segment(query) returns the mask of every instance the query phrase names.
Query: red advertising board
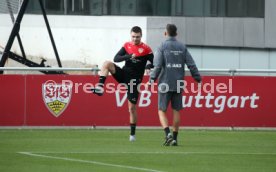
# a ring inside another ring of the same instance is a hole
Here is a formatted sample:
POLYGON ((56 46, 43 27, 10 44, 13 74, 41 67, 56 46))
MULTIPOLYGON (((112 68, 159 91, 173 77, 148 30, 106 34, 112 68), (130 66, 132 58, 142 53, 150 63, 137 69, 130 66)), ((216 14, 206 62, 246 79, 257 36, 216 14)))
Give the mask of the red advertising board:
MULTIPOLYGON (((93 94, 88 90, 97 83, 99 77, 93 76, 65 75, 0 75, 0 126, 107 126, 129 126, 129 116, 127 104, 126 94, 118 91, 122 86, 117 84, 115 80, 111 77, 107 77, 106 92, 102 98, 93 94)), ((186 85, 183 95, 183 107, 181 121, 181 126, 224 127, 276 127, 276 102, 273 97, 276 97, 276 77, 239 76, 235 77, 217 76, 205 76, 199 92, 198 87, 191 77, 186 77, 186 85)), ((138 118, 138 126, 160 126, 157 111, 157 87, 156 86, 153 92, 142 91, 137 104, 138 118)), ((168 115, 172 116, 171 108, 168 108, 168 115)), ((145 76, 144 81, 149 79, 145 76)))
POLYGON ((24 125, 25 121, 25 107, 26 103, 25 96, 25 77, 21 75, 16 75, 12 76, 8 75, 1 75, 0 78, 0 126, 4 126, 8 125, 13 126, 24 125))

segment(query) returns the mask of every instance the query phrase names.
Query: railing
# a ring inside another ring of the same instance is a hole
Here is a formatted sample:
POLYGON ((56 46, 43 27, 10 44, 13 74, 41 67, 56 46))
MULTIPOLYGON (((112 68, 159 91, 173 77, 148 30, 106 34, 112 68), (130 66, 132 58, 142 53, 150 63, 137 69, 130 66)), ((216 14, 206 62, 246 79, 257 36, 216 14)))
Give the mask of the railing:
MULTIPOLYGON (((239 73, 248 74, 257 74, 255 73, 262 74, 276 74, 276 69, 207 69, 201 68, 203 69, 199 69, 200 73, 222 74, 223 73, 228 74, 232 76, 239 73)), ((98 68, 69 68, 63 67, 65 68, 61 68, 55 67, 57 68, 51 67, 52 68, 46 67, 34 67, 30 68, 24 67, 0 67, 0 71, 86 71, 97 72, 101 70, 98 68)), ((186 71, 189 71, 187 68, 186 71)))
POLYGON ((98 71, 101 69, 95 68, 65 68, 67 67, 62 68, 56 67, 57 68, 51 67, 30 67, 32 68, 24 67, 0 67, 0 71, 98 71))
MULTIPOLYGON (((257 74, 255 73, 260 74, 276 74, 276 69, 199 69, 200 73, 211 73, 216 74, 221 73, 219 74, 223 73, 227 73, 232 76, 236 75, 237 74, 257 74)), ((186 71, 188 71, 187 68, 186 71)))

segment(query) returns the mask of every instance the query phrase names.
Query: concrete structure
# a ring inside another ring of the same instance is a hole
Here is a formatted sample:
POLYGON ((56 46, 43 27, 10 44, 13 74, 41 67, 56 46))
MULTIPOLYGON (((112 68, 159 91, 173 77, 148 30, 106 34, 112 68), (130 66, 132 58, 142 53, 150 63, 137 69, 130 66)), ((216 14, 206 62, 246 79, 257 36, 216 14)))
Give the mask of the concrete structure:
MULTIPOLYGON (((85 63, 102 65, 105 60, 112 60, 115 54, 120 48, 124 42, 130 40, 129 31, 132 26, 139 25, 143 30, 143 40, 147 43, 155 50, 164 39, 163 34, 166 23, 175 23, 178 27, 178 39, 186 43, 200 68, 242 68, 265 69, 276 69, 276 12, 274 9, 276 6, 276 0, 265 0, 265 18, 241 18, 219 17, 168 17, 104 16, 79 16, 57 15, 48 15, 49 19, 60 56, 62 61, 69 60, 76 60, 85 63)), ((46 29, 45 24, 41 15, 25 15, 23 19, 20 32, 24 46, 28 55, 53 59, 54 55, 46 29)), ((0 44, 5 46, 11 27, 11 23, 9 15, 5 14, 0 14, 0 44)), ((12 51, 19 52, 18 46, 16 40, 12 51)))

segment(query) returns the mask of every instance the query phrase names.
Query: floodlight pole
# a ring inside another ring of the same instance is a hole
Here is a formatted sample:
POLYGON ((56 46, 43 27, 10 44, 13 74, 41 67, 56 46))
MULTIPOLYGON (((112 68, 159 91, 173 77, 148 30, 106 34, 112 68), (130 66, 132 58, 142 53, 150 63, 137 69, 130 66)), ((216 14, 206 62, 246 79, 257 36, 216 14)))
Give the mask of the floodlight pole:
MULTIPOLYGON (((26 10, 29 0, 24 0, 22 3, 22 4, 17 17, 16 19, 13 27, 9 38, 4 50, 3 53, 2 57, 0 61, 0 67, 2 67, 4 66, 6 62, 11 48, 15 38, 19 32, 20 28, 20 24, 22 20, 24 14, 26 10)), ((0 71, 0 74, 3 74, 3 71, 0 71)))
MULTIPOLYGON (((26 58, 26 56, 23 46, 19 32, 18 32, 16 36, 17 36, 17 38, 20 48, 23 58, 27 59, 26 58)), ((7 5, 8 7, 9 13, 13 23, 15 23, 15 19, 13 13, 12 12, 12 8, 9 0, 6 0, 7 5)))
POLYGON ((46 13, 42 0, 39 0, 40 5, 42 10, 42 12, 46 25, 50 38, 54 51, 58 64, 59 67, 63 67, 62 66, 59 56, 54 40, 51 30, 47 17, 46 13))

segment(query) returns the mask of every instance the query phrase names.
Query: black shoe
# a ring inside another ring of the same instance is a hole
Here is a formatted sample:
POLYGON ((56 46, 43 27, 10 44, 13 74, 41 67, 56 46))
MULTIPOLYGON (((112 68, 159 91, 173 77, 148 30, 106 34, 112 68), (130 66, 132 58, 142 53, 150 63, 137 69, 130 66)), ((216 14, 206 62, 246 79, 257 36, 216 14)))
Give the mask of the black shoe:
POLYGON ((178 146, 178 145, 176 140, 173 140, 170 145, 171 146, 178 146))
POLYGON ((163 145, 164 146, 169 146, 170 144, 173 140, 172 136, 170 133, 169 135, 165 137, 165 141, 163 145))
POLYGON ((98 96, 102 96, 104 92, 103 88, 101 87, 96 87, 91 89, 92 93, 98 95, 98 96))

